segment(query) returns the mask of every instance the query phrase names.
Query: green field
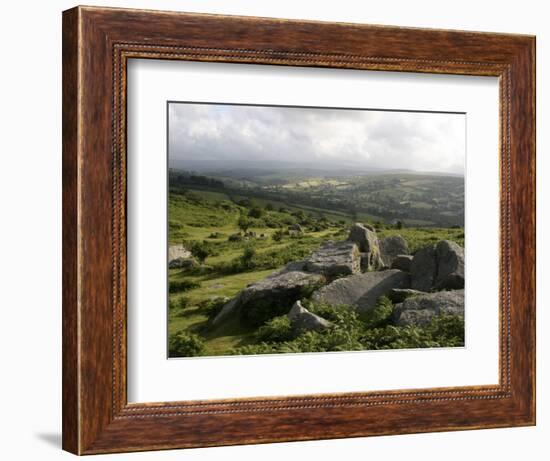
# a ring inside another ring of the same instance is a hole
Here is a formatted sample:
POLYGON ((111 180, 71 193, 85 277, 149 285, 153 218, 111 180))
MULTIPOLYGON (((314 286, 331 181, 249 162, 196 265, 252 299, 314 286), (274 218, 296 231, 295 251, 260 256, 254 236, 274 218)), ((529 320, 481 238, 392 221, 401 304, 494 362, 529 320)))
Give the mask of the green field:
MULTIPOLYGON (((256 199, 253 195, 233 194, 229 191, 195 186, 187 188, 171 188, 169 196, 169 244, 183 244, 187 248, 207 253, 203 261, 191 268, 169 270, 170 293, 169 326, 169 340, 181 333, 196 335, 196 341, 201 343, 200 355, 224 355, 238 347, 241 354, 249 351, 257 354, 258 338, 256 329, 241 325, 236 318, 216 328, 211 327, 209 321, 224 302, 233 297, 249 284, 259 280, 291 261, 303 259, 328 239, 341 240, 346 239, 348 227, 355 217, 343 211, 329 210, 280 200, 256 199), (286 229, 294 224, 300 224, 305 231, 299 235, 290 235, 286 229), (242 225, 243 218, 246 222, 246 233, 242 225)), ((412 251, 442 239, 448 239, 464 245, 464 230, 460 228, 410 227, 405 226, 401 228, 379 222, 377 217, 360 214, 361 220, 375 223, 380 237, 399 234, 407 240, 412 251)))

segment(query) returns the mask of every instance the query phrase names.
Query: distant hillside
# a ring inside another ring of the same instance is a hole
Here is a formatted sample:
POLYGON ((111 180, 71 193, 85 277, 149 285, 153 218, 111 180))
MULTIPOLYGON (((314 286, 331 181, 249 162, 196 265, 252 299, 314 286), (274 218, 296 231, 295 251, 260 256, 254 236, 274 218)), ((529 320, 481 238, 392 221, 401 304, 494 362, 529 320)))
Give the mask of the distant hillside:
POLYGON ((207 172, 170 171, 170 187, 200 187, 206 190, 218 190, 235 197, 266 201, 273 200, 288 206, 299 207, 314 214, 339 213, 353 221, 369 220, 390 223, 400 221, 410 226, 462 227, 464 223, 464 176, 432 173, 422 173, 394 170, 390 171, 350 172, 346 170, 329 171, 310 169, 264 169, 252 168, 207 172))

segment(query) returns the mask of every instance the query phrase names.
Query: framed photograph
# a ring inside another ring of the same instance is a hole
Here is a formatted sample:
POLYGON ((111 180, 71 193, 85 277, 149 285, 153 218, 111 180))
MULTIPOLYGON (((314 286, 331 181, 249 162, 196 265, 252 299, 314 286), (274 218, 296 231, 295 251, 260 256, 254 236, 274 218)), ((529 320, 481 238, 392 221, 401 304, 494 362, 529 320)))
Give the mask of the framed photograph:
POLYGON ((535 38, 530 36, 88 7, 79 7, 63 12, 63 448, 69 452, 85 454, 533 425, 535 414, 535 38))

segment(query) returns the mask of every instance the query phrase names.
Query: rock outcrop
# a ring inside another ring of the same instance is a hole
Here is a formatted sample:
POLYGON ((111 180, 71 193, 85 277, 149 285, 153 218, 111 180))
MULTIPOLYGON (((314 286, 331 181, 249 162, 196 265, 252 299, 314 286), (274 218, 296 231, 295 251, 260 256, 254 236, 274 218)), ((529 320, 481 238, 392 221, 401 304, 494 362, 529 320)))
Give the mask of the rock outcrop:
POLYGON ((463 248, 453 242, 444 240, 439 242, 436 247, 437 272, 435 280, 435 288, 439 290, 442 289, 459 289, 464 288, 464 252, 463 248))
POLYGON ((398 270, 387 270, 378 272, 370 272, 359 274, 336 280, 314 292, 312 296, 313 300, 327 303, 333 305, 349 305, 354 307, 360 312, 366 311, 375 307, 379 297, 386 295, 391 290, 395 288, 408 288, 410 285, 409 274, 398 270))
MULTIPOLYGON (((380 296, 388 296, 394 304, 394 321, 396 325, 425 325, 436 315, 444 313, 464 316, 464 250, 454 242, 446 241, 420 249, 414 256, 408 255, 408 245, 401 236, 388 237, 380 242, 373 228, 357 223, 352 226, 347 241, 328 241, 304 260, 289 262, 286 266, 263 279, 249 285, 226 304, 211 323, 215 327, 229 318, 235 318, 247 325, 257 326, 274 317, 287 314, 296 330, 319 330, 331 326, 330 322, 305 309, 299 301, 310 294, 313 301, 322 302, 335 306, 348 304, 360 312, 365 312, 375 307, 380 296), (434 290, 453 290, 431 293, 434 290), (376 270, 390 266, 389 270, 376 270), (365 268, 368 272, 360 273, 365 268)), ((176 251, 185 251, 186 256, 174 258, 174 267, 188 263, 191 254, 179 245, 176 251)))
POLYGON ((413 258, 410 269, 411 279, 411 287, 414 289, 427 292, 431 290, 434 284, 437 271, 437 267, 435 246, 428 246, 417 251, 413 258))
POLYGON ((351 275, 360 272, 361 268, 360 266, 361 262, 360 255, 357 245, 352 242, 344 241, 338 242, 328 241, 310 256, 306 259, 305 266, 305 271, 322 274, 328 277, 332 277, 346 275, 351 275))
POLYGON ((411 255, 397 255, 393 260, 391 266, 392 269, 398 269, 406 272, 410 272, 413 256, 411 255))
POLYGON ((376 233, 371 226, 366 227, 358 222, 351 227, 348 238, 348 241, 355 243, 358 247, 361 254, 361 265, 364 270, 376 270, 383 266, 383 263, 381 257, 378 238, 376 233))
POLYGON ((402 236, 398 235, 393 235, 379 240, 380 251, 381 255, 382 262, 385 267, 391 267, 394 260, 400 255, 406 255, 409 253, 409 249, 408 245, 406 241, 402 236))
POLYGON ((324 275, 299 271, 279 271, 263 279, 248 286, 233 299, 223 307, 219 314, 213 319, 212 326, 218 325, 230 316, 237 315, 244 323, 258 325, 271 318, 288 312, 289 307, 298 299, 302 297, 304 290, 311 286, 324 282, 324 275))
POLYGON ((300 301, 296 301, 287 315, 287 316, 291 323, 293 330, 297 333, 305 331, 318 331, 323 330, 332 326, 332 323, 325 319, 309 311, 303 307, 300 301))
POLYGON ((168 251, 168 261, 169 263, 174 260, 179 258, 186 259, 191 258, 192 256, 191 252, 185 248, 182 244, 176 244, 178 245, 173 245, 169 246, 168 251))
POLYGON ((425 294, 407 298, 401 304, 397 304, 394 309, 394 323, 399 326, 416 325, 422 326, 427 324, 431 321, 433 317, 443 314, 464 316, 464 290, 453 290, 425 294))
POLYGON ((177 268, 184 269, 196 267, 198 266, 198 265, 197 261, 193 258, 192 257, 188 258, 179 257, 171 260, 168 265, 169 269, 179 269, 177 268))
POLYGON ((413 296, 425 295, 427 293, 409 288, 395 288, 391 289, 387 295, 390 300, 395 304, 403 302, 404 300, 413 296))
POLYGON ((426 247, 420 250, 415 254, 411 263, 410 274, 411 272, 411 288, 424 291, 447 289, 459 289, 464 288, 464 249, 452 241, 442 240, 437 245, 426 247))

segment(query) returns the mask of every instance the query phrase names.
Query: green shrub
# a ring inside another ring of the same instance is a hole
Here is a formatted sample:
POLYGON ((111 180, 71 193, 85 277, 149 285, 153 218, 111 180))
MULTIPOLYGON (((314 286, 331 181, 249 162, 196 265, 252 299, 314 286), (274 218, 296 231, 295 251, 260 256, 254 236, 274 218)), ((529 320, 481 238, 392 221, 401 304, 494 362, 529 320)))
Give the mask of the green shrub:
POLYGON ((350 306, 344 304, 335 306, 325 303, 315 302, 308 300, 304 300, 303 303, 304 307, 313 313, 333 323, 335 327, 350 331, 360 329, 364 326, 363 325, 356 311, 350 306))
POLYGON ((212 247, 209 243, 205 241, 201 242, 200 241, 196 241, 191 244, 189 249, 194 257, 198 259, 201 264, 203 264, 208 256, 212 255, 212 247))
POLYGON ((374 308, 369 310, 365 312, 361 315, 361 319, 364 323, 367 328, 379 328, 388 325, 391 320, 392 315, 393 311, 393 305, 391 301, 385 296, 378 298, 377 304, 374 308))
POLYGON ((430 323, 425 328, 425 330, 433 339, 435 341, 443 346, 448 347, 464 346, 464 335, 465 327, 464 320, 462 317, 451 315, 439 315, 441 316, 434 317, 430 323))
POLYGON ((281 241, 284 236, 284 231, 281 229, 279 229, 273 233, 272 237, 273 241, 279 242, 280 241, 281 241))
POLYGON ((204 342, 198 335, 182 331, 170 336, 169 343, 169 357, 193 357, 203 355, 205 348, 204 342))
POLYGON ((229 298, 225 297, 215 297, 217 298, 203 300, 198 304, 199 310, 211 320, 216 317, 226 303, 229 302, 229 298))
POLYGON ((237 223, 238 227, 244 232, 248 232, 246 231, 251 227, 252 223, 250 219, 246 216, 245 215, 241 215, 238 220, 237 223))
POLYGON ((240 258, 241 267, 244 269, 250 269, 254 267, 253 260, 254 256, 256 255, 256 251, 254 247, 254 246, 249 244, 245 246, 243 253, 240 258))
POLYGON ((262 342, 277 342, 286 341, 292 339, 293 333, 291 323, 287 316, 283 315, 278 317, 273 318, 260 327, 255 334, 257 339, 262 342))
POLYGON ((261 218, 263 214, 263 210, 258 206, 255 206, 249 210, 248 215, 249 217, 256 218, 256 219, 261 218))
POLYGON ((185 279, 180 281, 169 281, 169 293, 183 292, 198 288, 201 286, 200 283, 185 279))
POLYGON ((190 304, 190 299, 187 297, 180 297, 177 304, 180 309, 184 309, 188 307, 190 304))
MULTIPOLYGON (((266 335, 258 338, 262 343, 235 348, 231 353, 244 355, 271 353, 317 352, 418 348, 443 347, 459 347, 464 345, 464 322, 462 318, 455 316, 444 316, 436 317, 427 325, 423 327, 413 326, 400 327, 387 324, 378 328, 369 328, 349 306, 330 306, 307 301, 303 304, 307 309, 333 322, 333 327, 322 331, 314 331, 304 332, 295 338, 282 341, 270 340, 265 329, 266 335)), ((386 303, 379 303, 380 311, 388 307, 386 303)))
POLYGON ((241 233, 234 233, 236 234, 232 234, 228 237, 228 241, 231 242, 239 242, 243 240, 243 235, 242 237, 241 233))

